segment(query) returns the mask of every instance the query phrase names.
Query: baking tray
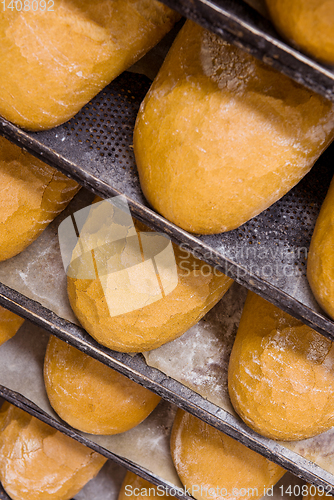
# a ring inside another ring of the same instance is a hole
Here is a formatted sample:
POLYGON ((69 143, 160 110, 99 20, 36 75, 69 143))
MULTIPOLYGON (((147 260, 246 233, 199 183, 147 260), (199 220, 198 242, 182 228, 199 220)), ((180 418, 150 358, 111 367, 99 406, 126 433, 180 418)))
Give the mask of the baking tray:
MULTIPOLYGON (((88 435, 84 435, 62 422, 52 417, 30 401, 20 394, 10 390, 0 385, 0 394, 2 398, 6 400, 42 421, 97 452, 119 465, 156 485, 162 485, 166 491, 172 491, 175 496, 181 500, 192 500, 191 496, 185 494, 181 488, 161 478, 139 464, 131 461, 117 454, 112 452, 91 440, 88 435)), ((0 485, 0 499, 4 498, 6 500, 9 498, 0 485)))
POLYGON ((242 0, 160 0, 165 4, 192 20, 217 34, 229 42, 239 47, 288 76, 299 83, 331 100, 334 100, 334 71, 332 66, 325 65, 300 52, 283 40, 273 27, 272 23, 265 18, 242 0))
MULTIPOLYGON (((226 379, 229 353, 237 328, 246 291, 239 284, 234 284, 224 298, 196 325, 180 338, 150 353, 147 364, 142 354, 132 355, 112 351, 97 343, 78 325, 68 303, 66 292, 66 279, 57 242, 57 227, 69 214, 81 209, 84 203, 89 203, 94 196, 89 191, 81 190, 69 206, 44 232, 38 239, 23 252, 14 258, 0 264, 0 278, 7 283, 0 285, 0 302, 5 306, 67 342, 163 397, 167 401, 186 410, 311 483, 327 487, 334 487, 334 450, 330 444, 332 434, 321 439, 316 448, 329 457, 330 465, 325 471, 326 464, 317 465, 309 454, 310 445, 303 443, 294 449, 260 436, 254 432, 234 414, 228 399, 226 380, 218 384, 218 396, 225 391, 226 397, 222 401, 202 392, 202 382, 211 388, 210 372, 213 368, 226 379), (163 368, 157 369, 156 362, 152 362, 152 358, 158 351, 173 348, 173 353, 163 353, 162 358, 167 361, 168 371, 163 368), (193 374, 196 384, 189 383, 187 358, 194 356, 199 370, 193 374), (187 344, 187 337, 194 332, 201 352, 206 354, 199 359, 194 344, 187 344), (216 330, 219 346, 211 342, 211 324, 216 330), (187 381, 179 377, 184 368, 187 381), (199 329, 203 332, 200 338, 196 337, 199 329), (172 365, 175 371, 171 374, 168 372, 172 365), (43 274, 43 282, 38 278, 43 274), (229 337, 228 347, 225 346, 229 337)), ((13 383, 18 371, 22 368, 24 359, 17 366, 17 354, 11 357, 8 352, 0 361, 4 380, 0 380, 4 397, 13 401, 21 401, 19 393, 23 391, 21 382, 14 387, 13 383)), ((22 354, 30 351, 36 355, 37 349, 30 342, 33 334, 29 333, 25 337, 29 343, 17 351, 22 354)), ((0 354, 17 341, 16 336, 0 348, 0 354)), ((29 387, 37 383, 34 375, 34 384, 29 383, 29 387)))
POLYGON ((170 238, 234 279, 241 284, 257 293, 329 338, 334 340, 334 323, 321 310, 314 298, 306 278, 306 260, 311 237, 318 213, 327 190, 333 171, 334 145, 328 148, 308 175, 289 193, 271 207, 236 230, 217 235, 203 236, 189 234, 163 218, 149 207, 141 191, 134 158, 132 142, 133 127, 139 106, 149 87, 151 81, 145 76, 126 72, 107 87, 66 124, 47 132, 29 133, 21 130, 4 119, 0 119, 0 133, 47 163, 57 168, 103 198, 124 194, 134 215, 152 228, 168 234, 170 238))
POLYGON ((50 405, 45 388, 43 372, 45 353, 50 336, 47 332, 28 322, 24 322, 15 336, 0 347, 0 356, 2 361, 0 371, 0 396, 39 419, 101 454, 127 469, 156 484, 161 484, 168 490, 175 488, 178 492, 178 498, 191 498, 181 490, 182 486, 173 464, 169 447, 170 430, 175 417, 176 407, 162 400, 151 414, 140 424, 126 432, 111 436, 94 435, 81 432, 73 428, 59 418, 50 405))
MULTIPOLYGON (((108 500, 117 500, 122 483, 126 473, 126 468, 120 465, 113 460, 108 460, 96 477, 89 481, 79 493, 72 500, 108 500)), ((302 500, 301 489, 304 483, 302 480, 288 473, 286 473, 280 481, 275 485, 272 493, 262 498, 265 500, 287 500, 292 497, 299 500, 302 500)), ((147 470, 138 461, 135 465, 135 472, 143 477, 147 477, 147 470)), ((159 430, 159 425, 155 431, 157 437, 161 437, 160 441, 164 442, 164 447, 169 447, 163 431, 159 430)), ((164 478, 158 478, 153 476, 153 478, 167 490, 170 485, 164 478)), ((0 500, 11 500, 4 490, 0 483, 0 500)), ((144 436, 145 437, 145 429, 141 429, 137 434, 139 444, 144 436)), ((161 419, 162 429, 166 423, 160 408, 160 417, 156 418, 158 423, 161 419)), ((54 420, 50 420, 46 412, 45 417, 49 424, 55 426, 54 420)), ((27 409, 26 405, 19 402, 17 406, 27 409)), ((40 413, 40 409, 34 415, 39 419, 40 413)), ((170 430, 170 421, 166 425, 170 430)), ((28 406, 31 406, 31 402, 27 402, 28 406)), ((155 442, 151 444, 155 449, 155 442)), ((133 446, 139 446, 135 442, 133 446)), ((131 438, 126 438, 130 442, 131 438)), ((149 478, 152 479, 152 473, 149 478)), ((174 490, 174 484, 171 489, 174 490)))
MULTIPOLYGON (((166 457, 171 462, 168 449, 163 461, 159 460, 159 454, 155 456, 152 449, 153 463, 144 448, 143 443, 137 447, 139 454, 134 449, 135 437, 142 427, 146 437, 152 426, 148 419, 153 419, 153 427, 157 421, 164 441, 168 435, 176 408, 164 401, 156 409, 141 425, 123 435, 113 436, 104 442, 104 436, 91 436, 75 430, 59 419, 50 406, 45 390, 43 378, 43 365, 44 355, 49 336, 46 331, 26 321, 15 336, 0 347, 0 396, 27 411, 38 418, 104 455, 156 484, 161 484, 161 476, 168 480, 163 482, 172 487, 179 481, 172 464, 166 465, 166 457), (124 446, 122 439, 126 439, 129 444, 124 446), (138 468, 138 460, 142 467, 138 468)), ((70 330, 60 329, 56 333, 59 337, 98 359, 167 399, 170 403, 174 403, 202 419, 275 462, 307 481, 334 490, 334 475, 280 443, 262 437, 248 428, 239 418, 210 402, 192 390, 156 369, 148 366, 141 355, 132 356, 113 352, 98 345, 81 329, 72 324, 70 330)), ((324 453, 333 457, 332 446, 322 446, 324 453)), ((155 435, 151 439, 155 445, 161 441, 155 435)), ((186 496, 182 491, 177 496, 181 498, 186 496)), ((324 442, 332 437, 331 432, 324 442)), ((330 465, 333 472, 333 458, 330 465)), ((222 305, 224 311, 227 305, 222 305)))

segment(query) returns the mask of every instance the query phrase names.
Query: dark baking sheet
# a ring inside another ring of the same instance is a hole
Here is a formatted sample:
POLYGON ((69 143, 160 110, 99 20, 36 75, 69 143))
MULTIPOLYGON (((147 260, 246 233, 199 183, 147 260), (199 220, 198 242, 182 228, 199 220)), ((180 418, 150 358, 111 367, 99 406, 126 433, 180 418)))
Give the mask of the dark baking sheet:
POLYGON ((124 73, 81 110, 73 119, 61 126, 46 132, 28 133, 19 129, 4 119, 0 119, 0 133, 63 172, 94 192, 105 198, 120 194, 126 195, 133 214, 153 228, 166 233, 174 240, 233 278, 239 283, 252 290, 304 322, 330 339, 334 339, 334 323, 321 311, 310 290, 306 277, 306 261, 309 244, 317 216, 328 187, 333 171, 334 144, 323 154, 309 174, 290 192, 271 207, 236 230, 214 236, 198 236, 189 234, 166 220, 151 209, 142 195, 133 154, 132 133, 137 111, 150 83, 146 76, 129 73, 124 73))
MULTIPOLYGON (((29 413, 40 420, 46 423, 72 438, 78 441, 109 459, 149 481, 157 485, 162 485, 165 491, 173 491, 180 500, 189 500, 193 499, 189 495, 185 495, 181 489, 174 485, 166 481, 140 465, 114 453, 96 443, 90 439, 88 434, 81 434, 67 424, 52 417, 32 402, 20 394, 0 385, 0 396, 11 403, 29 413)), ((9 498, 0 486, 0 499, 3 498, 6 500, 9 498)))
MULTIPOLYGON (((30 320, 56 336, 95 358, 156 393, 166 400, 191 413, 232 437, 310 483, 334 490, 334 475, 328 472, 319 466, 279 443, 262 437, 253 431, 238 418, 211 402, 187 387, 156 369, 148 366, 141 354, 132 355, 112 351, 102 346, 92 339, 82 328, 59 317, 54 313, 37 303, 2 284, 0 288, 0 303, 18 314, 30 320)), ((46 422, 54 425, 52 419, 29 401, 20 394, 0 386, 0 396, 21 407, 46 422)), ((64 425, 58 429, 76 438, 75 431, 64 425)), ((125 463, 124 466, 131 469, 134 465, 125 463)))
POLYGON ((315 60, 286 43, 275 30, 272 24, 242 0, 160 0, 165 4, 230 42, 245 50, 257 58, 270 65, 293 79, 297 82, 320 94, 329 99, 334 100, 334 69, 315 60))

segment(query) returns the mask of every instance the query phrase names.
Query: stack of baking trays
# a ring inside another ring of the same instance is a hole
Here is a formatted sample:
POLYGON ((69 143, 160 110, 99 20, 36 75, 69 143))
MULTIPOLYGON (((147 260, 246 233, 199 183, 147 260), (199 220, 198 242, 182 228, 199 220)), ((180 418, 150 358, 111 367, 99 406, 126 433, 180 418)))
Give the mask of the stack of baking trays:
MULTIPOLYGON (((0 263, 0 305, 26 319, 14 337, 0 347, 0 395, 9 402, 110 459, 101 471, 75 498, 116 499, 126 468, 180 498, 189 497, 189 491, 184 489, 174 467, 169 448, 170 433, 177 407, 181 408, 289 471, 274 489, 274 496, 300 496, 303 484, 316 485, 330 493, 334 490, 334 439, 332 429, 305 440, 273 440, 254 431, 235 413, 229 398, 227 379, 229 359, 248 289, 284 311, 330 340, 334 340, 334 324, 317 303, 306 278, 306 263, 313 230, 333 174, 333 146, 329 146, 306 176, 280 200, 236 229, 220 234, 199 235, 185 231, 153 210, 142 194, 133 151, 133 129, 138 111, 164 54, 184 21, 180 21, 165 40, 127 71, 116 78, 66 123, 46 131, 29 132, 0 117, 0 135, 84 186, 63 212, 21 253, 0 263), (180 245, 185 255, 193 255, 233 279, 234 283, 220 301, 196 324, 180 337, 153 350, 129 353, 112 350, 96 341, 80 325, 69 304, 66 288, 66 243, 61 241, 61 227, 70 240, 73 236, 67 222, 78 220, 73 217, 92 203, 95 195, 108 200, 120 195, 136 219, 180 245), (133 429, 114 435, 96 435, 78 431, 59 418, 50 405, 43 381, 43 364, 47 343, 53 335, 160 396, 162 400, 150 416, 133 429)), ((251 6, 239 0, 164 0, 164 4, 248 53, 329 101, 334 100, 334 74, 330 68, 292 47, 277 34, 260 3, 252 2, 251 6)), ((308 384, 300 374, 301 384, 308 384)), ((9 498, 4 491, 0 498, 9 498)), ((7 76, 1 70, 1 80, 7 76)))

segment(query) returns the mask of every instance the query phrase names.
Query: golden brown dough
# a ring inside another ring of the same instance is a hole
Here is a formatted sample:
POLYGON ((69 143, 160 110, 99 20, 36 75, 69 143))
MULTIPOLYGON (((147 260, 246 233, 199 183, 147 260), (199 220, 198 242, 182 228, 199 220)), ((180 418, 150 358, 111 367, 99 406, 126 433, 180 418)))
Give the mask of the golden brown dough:
POLYGON ((134 148, 142 190, 150 204, 166 218, 187 231, 204 234, 218 233, 235 229, 274 203, 293 187, 309 170, 334 137, 334 105, 249 55, 188 20, 174 43, 158 75, 140 108, 134 134, 134 148))
POLYGON ((327 430, 334 425, 334 351, 333 344, 323 336, 255 294, 248 291, 248 295, 229 362, 228 385, 231 401, 235 410, 250 427, 264 436, 274 439, 291 441, 309 438, 327 430))
POLYGON ((68 500, 78 493, 85 484, 96 475, 106 461, 104 457, 46 424, 38 420, 22 410, 13 406, 6 402, 2 407, 0 413, 0 480, 8 495, 14 500, 68 500))
POLYGON ((233 500, 240 498, 247 500, 251 498, 256 500, 264 496, 264 488, 267 489, 274 485, 286 472, 280 467, 226 435, 190 414, 178 409, 174 423, 171 438, 171 449, 173 461, 182 483, 186 485, 192 495, 198 500, 206 500, 210 498, 220 500, 226 499, 233 500))
POLYGON ((309 283, 317 301, 330 316, 334 319, 334 221, 334 180, 332 180, 330 187, 318 217, 312 238, 307 261, 307 275, 309 283))
POLYGON ((13 337, 24 322, 24 319, 10 311, 0 306, 0 346, 5 342, 13 337))
POLYGON ((78 184, 53 168, 47 165, 12 143, 0 136, 0 262, 14 256, 22 251, 37 238, 46 227, 67 205, 80 188, 78 184))
POLYGON ((126 500, 130 498, 133 500, 159 500, 160 497, 165 500, 168 498, 172 499, 176 497, 174 497, 166 494, 166 491, 161 485, 157 486, 129 471, 128 471, 123 481, 121 489, 119 493, 118 500, 126 500))
POLYGON ((265 0, 272 20, 278 31, 293 44, 310 54, 326 63, 334 64, 334 0, 265 0))
MULTIPOLYGON (((203 317, 222 297, 232 284, 232 280, 209 265, 195 258, 188 252, 173 244, 173 248, 177 270, 177 286, 162 298, 142 307, 133 306, 133 310, 120 314, 111 315, 109 305, 117 300, 116 292, 111 289, 116 275, 111 273, 106 286, 101 284, 101 278, 91 279, 78 279, 68 276, 68 294, 72 308, 80 322, 91 336, 104 345, 115 350, 125 352, 139 352, 156 348, 180 336, 203 317)), ((130 239, 124 241, 121 247, 117 247, 112 243, 103 246, 103 239, 110 231, 109 225, 98 227, 94 224, 90 226, 86 223, 85 237, 89 236, 94 243, 95 260, 100 259, 97 248, 102 246, 101 255, 105 258, 106 253, 115 266, 114 252, 117 251, 117 264, 122 270, 124 261, 129 267, 131 263, 143 262, 147 263, 149 259, 143 259, 141 245, 134 245, 130 239)), ((121 300, 135 304, 141 296, 145 281, 149 279, 150 273, 145 270, 140 272, 138 284, 131 282, 131 276, 126 296, 121 300)), ((135 220, 135 226, 143 241, 143 233, 151 232, 149 228, 135 220)), ((78 275, 87 268, 87 261, 83 258, 77 271, 78 275)), ((105 220, 101 213, 99 220, 105 220)), ((97 210, 103 210, 102 204, 97 210)), ((77 246, 81 249, 81 241, 77 246)), ((75 248, 73 255, 77 254, 75 248)))
POLYGON ((180 16, 156 0, 64 0, 54 0, 53 12, 34 11, 20 11, 7 9, 0 15, 0 115, 22 127, 32 130, 46 129, 59 125, 72 117, 105 86, 148 51, 170 30, 174 23, 180 16))
POLYGON ((47 348, 44 365, 44 378, 47 394, 51 404, 60 417, 72 426, 81 431, 93 434, 115 434, 127 431, 140 423, 150 414, 160 401, 160 397, 107 366, 56 338, 51 336, 47 348))

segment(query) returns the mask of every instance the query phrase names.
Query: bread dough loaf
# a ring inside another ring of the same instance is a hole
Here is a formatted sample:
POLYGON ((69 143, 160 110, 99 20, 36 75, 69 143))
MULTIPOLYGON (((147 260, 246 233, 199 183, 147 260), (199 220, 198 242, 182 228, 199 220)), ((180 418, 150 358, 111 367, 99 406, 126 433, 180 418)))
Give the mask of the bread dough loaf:
POLYGON ((131 497, 131 500, 158 500, 162 498, 163 500, 170 499, 174 499, 175 497, 166 494, 166 490, 160 485, 158 487, 144 479, 129 471, 128 471, 123 481, 121 489, 119 493, 118 500, 127 500, 131 497))
POLYGON ((334 137, 334 104, 315 94, 244 52, 188 20, 174 43, 160 71, 140 108, 134 132, 134 149, 142 190, 150 204, 166 218, 187 231, 204 234, 218 233, 234 229, 266 209, 291 189, 309 170, 334 137))
POLYGON ((179 409, 174 422, 171 438, 171 447, 172 457, 177 471, 182 483, 186 485, 192 495, 198 500, 206 500, 210 498, 214 500, 234 500, 241 499, 246 500, 251 499, 256 500, 262 497, 267 489, 275 484, 286 472, 280 467, 199 419, 179 409))
POLYGON ((73 498, 89 480, 95 476, 106 461, 104 457, 46 424, 38 420, 20 409, 13 406, 6 402, 2 407, 0 414, 0 480, 8 495, 14 500, 68 500, 73 498))
POLYGON ((228 388, 232 404, 235 410, 250 427, 262 435, 274 439, 288 441, 306 439, 326 431, 334 425, 334 401, 332 396, 334 389, 334 351, 333 344, 323 336, 255 294, 249 291, 230 359, 228 375, 228 388))
POLYGON ((54 0, 53 11, 32 10, 22 11, 7 9, 0 14, 0 114, 17 125, 30 130, 48 129, 63 123, 75 115, 80 109, 117 76, 136 61, 158 42, 170 29, 180 16, 156 0, 65 0, 54 0))
POLYGON ((266 4, 273 22, 278 31, 294 45, 301 48, 304 51, 328 64, 334 64, 334 0, 266 0, 266 4))
POLYGON ((13 337, 17 333, 18 329, 23 325, 24 319, 8 310, 0 306, 0 346, 5 342, 13 337))
POLYGON ((83 432, 94 434, 117 434, 128 430, 139 424, 154 410, 161 398, 128 378, 60 340, 51 336, 47 348, 44 365, 44 378, 47 394, 52 407, 61 418, 75 428, 83 432))
POLYGON ((0 136, 0 262, 14 256, 22 251, 37 238, 46 227, 67 205, 80 188, 77 183, 10 142, 6 139, 0 136))
MULTIPOLYGON (((161 263, 164 273, 171 274, 176 267, 175 284, 169 288, 168 275, 167 284, 162 291, 160 281, 156 296, 157 300, 151 297, 149 289, 145 296, 146 284, 152 277, 152 271, 155 279, 161 269, 153 271, 150 266, 153 260, 157 263, 161 250, 151 251, 150 258, 143 250, 143 245, 151 235, 149 249, 159 246, 159 239, 156 245, 154 238, 159 237, 143 224, 135 221, 137 234, 121 241, 105 243, 107 237, 117 225, 108 219, 104 212, 104 206, 111 207, 107 200, 98 206, 94 205, 91 220, 101 221, 100 225, 86 222, 81 234, 81 239, 89 240, 90 248, 94 249, 95 262, 99 262, 107 258, 113 267, 113 272, 99 277, 92 268, 94 279, 84 279, 68 276, 68 294, 72 308, 77 317, 89 334, 102 344, 114 350, 125 352, 140 352, 153 349, 180 336, 201 319, 221 298, 232 284, 232 280, 178 246, 173 244, 169 251, 174 252, 175 262, 167 255, 161 263), (121 314, 124 308, 110 309, 119 301, 127 306, 127 312, 121 314), (121 273, 127 273, 121 285, 115 271, 116 267, 121 273), (138 265, 136 276, 132 275, 134 265, 138 265), (118 290, 124 285, 125 289, 123 297, 118 290), (141 245, 137 242, 139 233, 141 245)), ((80 276, 82 271, 87 272, 88 264, 84 254, 75 275, 80 276)), ((81 249, 80 239, 76 248, 81 249)), ((72 258, 78 253, 75 248, 72 258)), ((132 234, 130 226, 128 234, 132 234)))
POLYGON ((312 238, 307 261, 307 275, 309 283, 317 301, 330 316, 334 319, 334 221, 334 180, 331 181, 330 187, 318 217, 312 238))

